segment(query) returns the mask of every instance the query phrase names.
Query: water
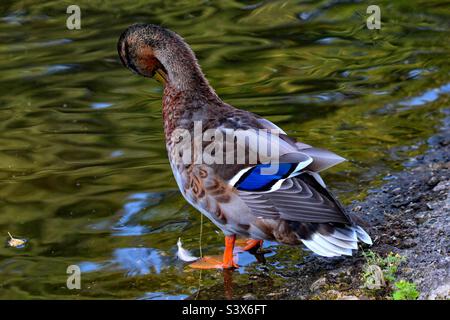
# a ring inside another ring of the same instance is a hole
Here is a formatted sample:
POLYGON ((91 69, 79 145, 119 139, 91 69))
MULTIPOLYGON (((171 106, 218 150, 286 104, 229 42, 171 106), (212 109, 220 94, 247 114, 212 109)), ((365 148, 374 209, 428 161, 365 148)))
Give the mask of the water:
MULTIPOLYGON (((345 203, 364 197, 369 189, 378 186, 387 172, 399 169, 408 158, 424 150, 426 138, 431 135, 449 101, 449 7, 438 1, 378 1, 382 16, 382 30, 368 30, 365 23, 367 3, 360 1, 179 1, 170 4, 166 1, 76 1, 82 11, 82 30, 66 30, 66 7, 73 3, 57 1, 18 1, 2 0, 0 6, 0 205, 0 237, 8 238, 7 232, 29 241, 24 248, 0 247, 0 298, 85 298, 182 299, 196 293, 199 287, 206 288, 210 298, 232 297, 238 292, 251 292, 258 297, 263 297, 286 280, 284 276, 300 264, 306 252, 268 243, 267 265, 257 264, 251 254, 239 254, 239 261, 244 267, 233 273, 188 270, 175 257, 177 239, 181 236, 185 247, 199 255, 200 215, 185 202, 178 193, 166 158, 161 119, 161 86, 155 81, 135 76, 120 65, 116 52, 117 37, 129 25, 136 22, 158 23, 177 31, 192 45, 209 80, 226 102, 266 117, 306 143, 330 149, 350 160, 324 174, 329 185, 345 203), (81 290, 68 290, 66 268, 74 263, 82 269, 81 290), (266 280, 254 283, 254 275, 266 280)), ((222 236, 206 218, 203 225, 202 247, 205 254, 219 254, 222 249, 222 236)))

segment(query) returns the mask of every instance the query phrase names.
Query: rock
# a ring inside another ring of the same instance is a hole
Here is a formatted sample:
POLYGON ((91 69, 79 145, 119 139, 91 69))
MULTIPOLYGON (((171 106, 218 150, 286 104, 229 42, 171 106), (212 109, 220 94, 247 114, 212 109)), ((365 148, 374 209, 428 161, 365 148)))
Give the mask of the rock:
POLYGON ((447 190, 450 189, 450 182, 448 181, 442 181, 438 183, 433 189, 434 192, 438 192, 443 190, 447 190))
POLYGON ((431 291, 427 298, 427 299, 432 300, 446 300, 450 299, 450 283, 446 283, 438 287, 431 291))
POLYGON ((433 176, 428 180, 427 184, 431 187, 433 187, 439 183, 439 179, 435 176, 433 176))
POLYGON ((315 293, 319 291, 326 285, 327 281, 325 277, 321 277, 323 278, 320 278, 314 282, 312 284, 310 287, 310 291, 313 293, 315 293))
POLYGON ((409 238, 405 240, 404 240, 402 244, 401 242, 401 248, 406 249, 415 247, 418 244, 415 241, 409 238))
POLYGON ((340 296, 340 292, 336 290, 328 290, 327 292, 326 290, 325 296, 327 296, 329 298, 334 297, 335 299, 340 296))
POLYGON ((366 281, 365 286, 368 289, 372 290, 376 290, 380 289, 385 286, 386 286, 386 284, 383 273, 381 269, 378 265, 369 265, 365 271, 366 273, 371 274, 367 277, 366 281))
POLYGON ((409 219, 405 220, 405 221, 403 225, 404 228, 414 228, 416 225, 417 224, 410 219, 409 219))
POLYGON ((393 190, 391 191, 396 194, 397 194, 401 192, 401 189, 402 188, 398 187, 393 190))
POLYGON ((242 296, 243 301, 244 300, 256 300, 256 298, 253 294, 249 293, 248 293, 242 296))
POLYGON ((426 217, 425 213, 419 213, 415 215, 414 218, 416 222, 416 223, 421 224, 425 222, 426 221, 426 217))

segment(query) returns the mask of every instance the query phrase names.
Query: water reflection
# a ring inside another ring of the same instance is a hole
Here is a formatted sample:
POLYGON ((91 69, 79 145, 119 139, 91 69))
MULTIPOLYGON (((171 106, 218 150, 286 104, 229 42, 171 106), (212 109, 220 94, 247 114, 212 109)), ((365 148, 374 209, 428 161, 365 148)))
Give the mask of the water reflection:
POLYGON ((137 236, 145 234, 151 232, 151 229, 146 226, 139 225, 139 218, 138 214, 145 214, 144 210, 149 207, 157 205, 161 201, 164 196, 160 193, 136 193, 129 196, 128 201, 124 205, 122 209, 119 213, 121 216, 117 223, 112 227, 113 231, 115 235, 124 236, 137 236))
POLYGON ((102 102, 91 103, 91 108, 96 109, 104 109, 112 106, 112 103, 102 102))
POLYGON ((187 295, 171 295, 161 292, 151 292, 147 293, 144 293, 146 294, 142 297, 138 298, 140 300, 182 300, 187 298, 189 296, 187 295))
POLYGON ((154 273, 159 274, 164 266, 164 265, 169 265, 170 260, 162 255, 158 250, 145 248, 121 248, 114 251, 114 260, 112 261, 112 265, 117 264, 120 269, 124 269, 128 276, 145 275, 150 273, 154 273))
POLYGON ((102 270, 105 266, 105 264, 90 262, 82 262, 77 264, 79 267, 81 272, 84 273, 94 272, 102 270))
POLYGON ((404 108, 400 108, 399 111, 404 111, 409 110, 408 107, 414 107, 423 105, 427 103, 430 103, 437 100, 441 95, 450 93, 450 83, 443 85, 438 88, 431 89, 426 91, 421 95, 416 97, 414 97, 405 101, 400 102, 399 105, 406 107, 404 108))

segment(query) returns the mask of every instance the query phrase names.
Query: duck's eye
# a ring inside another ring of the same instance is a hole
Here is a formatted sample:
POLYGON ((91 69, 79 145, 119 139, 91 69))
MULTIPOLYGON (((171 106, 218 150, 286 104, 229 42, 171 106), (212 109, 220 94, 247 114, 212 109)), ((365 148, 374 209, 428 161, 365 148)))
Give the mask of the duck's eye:
POLYGON ((134 58, 131 52, 130 46, 128 42, 129 41, 126 41, 122 42, 122 47, 119 54, 122 64, 134 72, 138 74, 141 74, 134 62, 134 58))
POLYGON ((139 45, 130 39, 126 39, 120 43, 119 50, 119 54, 122 64, 137 74, 147 77, 153 77, 160 64, 159 62, 153 54, 153 50, 151 48, 139 45))

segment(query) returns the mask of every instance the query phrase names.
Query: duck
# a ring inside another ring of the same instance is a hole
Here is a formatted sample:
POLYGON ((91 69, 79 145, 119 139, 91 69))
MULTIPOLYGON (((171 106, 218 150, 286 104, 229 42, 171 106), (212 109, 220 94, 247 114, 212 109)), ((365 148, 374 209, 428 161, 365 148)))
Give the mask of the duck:
POLYGON ((362 227, 361 219, 349 213, 327 187, 319 173, 344 161, 344 158, 331 151, 306 144, 291 137, 273 122, 251 112, 233 107, 222 100, 208 82, 192 49, 180 35, 162 26, 151 24, 132 24, 118 38, 117 48, 121 63, 137 75, 155 79, 163 84, 162 111, 164 134, 169 162, 176 182, 186 201, 215 224, 225 235, 225 246, 223 257, 205 256, 189 265, 194 268, 206 269, 217 268, 228 269, 239 268, 234 252, 238 237, 245 239, 241 249, 250 251, 262 248, 264 240, 292 246, 301 246, 319 256, 326 257, 351 256, 360 243, 373 244, 370 236, 362 227))

